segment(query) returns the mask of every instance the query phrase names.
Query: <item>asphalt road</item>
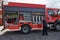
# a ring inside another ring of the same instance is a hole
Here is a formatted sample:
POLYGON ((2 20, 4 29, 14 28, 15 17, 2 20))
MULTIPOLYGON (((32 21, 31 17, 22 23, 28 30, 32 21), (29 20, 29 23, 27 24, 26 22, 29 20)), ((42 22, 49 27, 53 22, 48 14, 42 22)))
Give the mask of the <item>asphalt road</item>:
POLYGON ((60 31, 58 32, 52 31, 48 31, 48 36, 44 36, 42 35, 42 31, 33 31, 29 34, 23 34, 20 32, 8 32, 0 36, 0 40, 60 40, 60 31))

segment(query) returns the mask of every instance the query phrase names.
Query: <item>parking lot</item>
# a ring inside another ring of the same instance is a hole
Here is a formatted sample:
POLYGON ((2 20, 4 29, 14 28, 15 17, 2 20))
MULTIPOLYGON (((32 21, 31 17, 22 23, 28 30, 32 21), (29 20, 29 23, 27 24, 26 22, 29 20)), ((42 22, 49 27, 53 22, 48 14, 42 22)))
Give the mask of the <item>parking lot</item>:
POLYGON ((8 32, 0 36, 0 40, 60 40, 60 32, 50 31, 48 31, 48 36, 44 36, 42 35, 42 31, 36 30, 38 31, 32 31, 31 33, 27 34, 23 34, 20 32, 8 32))

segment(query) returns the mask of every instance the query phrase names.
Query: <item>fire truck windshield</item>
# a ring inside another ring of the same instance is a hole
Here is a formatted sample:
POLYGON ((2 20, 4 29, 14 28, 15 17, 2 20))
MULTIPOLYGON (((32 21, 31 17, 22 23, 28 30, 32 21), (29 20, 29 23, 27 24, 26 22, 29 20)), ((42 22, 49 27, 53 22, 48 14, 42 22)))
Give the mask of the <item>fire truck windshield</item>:
POLYGON ((55 14, 56 13, 52 10, 48 10, 48 13, 50 16, 54 16, 55 14))

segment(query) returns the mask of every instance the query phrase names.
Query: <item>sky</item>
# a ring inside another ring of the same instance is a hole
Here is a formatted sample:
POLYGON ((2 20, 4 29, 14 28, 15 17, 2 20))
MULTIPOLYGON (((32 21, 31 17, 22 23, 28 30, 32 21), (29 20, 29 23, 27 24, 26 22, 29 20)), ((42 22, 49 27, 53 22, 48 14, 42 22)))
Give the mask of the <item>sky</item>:
POLYGON ((48 7, 51 8, 60 8, 60 0, 2 0, 6 2, 4 3, 11 2, 20 2, 25 3, 36 4, 44 4, 48 7))

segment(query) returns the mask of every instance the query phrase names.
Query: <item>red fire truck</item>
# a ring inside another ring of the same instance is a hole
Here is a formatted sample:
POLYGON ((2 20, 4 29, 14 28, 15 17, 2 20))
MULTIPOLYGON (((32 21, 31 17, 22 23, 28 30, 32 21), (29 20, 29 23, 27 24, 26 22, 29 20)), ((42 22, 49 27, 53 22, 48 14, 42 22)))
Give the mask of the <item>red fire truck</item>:
POLYGON ((2 11, 3 15, 2 19, 3 17, 2 21, 3 20, 2 24, 3 22, 3 27, 1 27, 2 29, 0 29, 1 30, 0 33, 1 34, 2 34, 8 31, 21 31, 23 33, 28 33, 32 30, 39 30, 43 29, 42 21, 42 17, 45 17, 46 19, 47 24, 48 22, 48 26, 50 29, 59 30, 60 30, 60 24, 59 26, 60 22, 60 9, 54 8, 46 8, 46 5, 38 4, 31 4, 23 3, 19 3, 9 2, 8 4, 3 6, 3 13, 2 11))
POLYGON ((60 9, 56 8, 47 8, 46 11, 46 20, 48 24, 48 26, 50 29, 59 30, 60 30, 60 9))
POLYGON ((32 30, 38 30, 39 28, 39 30, 44 28, 43 27, 41 17, 44 16, 45 16, 45 14, 46 6, 41 4, 37 5, 39 4, 34 4, 20 3, 16 3, 12 2, 14 3, 10 2, 9 1, 8 5, 4 5, 3 8, 3 12, 4 10, 3 15, 3 27, 4 25, 3 30, 0 31, 0 34, 2 34, 8 31, 20 31, 24 33, 28 33, 32 30))

